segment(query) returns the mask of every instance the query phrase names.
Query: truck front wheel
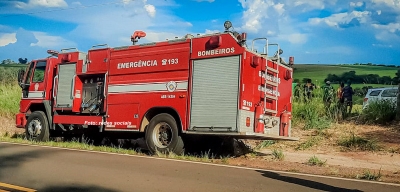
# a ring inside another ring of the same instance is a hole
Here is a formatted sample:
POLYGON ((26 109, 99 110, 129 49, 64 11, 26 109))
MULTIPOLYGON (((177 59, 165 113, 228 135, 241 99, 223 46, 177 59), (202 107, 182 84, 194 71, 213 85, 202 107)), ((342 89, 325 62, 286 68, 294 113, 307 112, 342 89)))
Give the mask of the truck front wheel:
POLYGON ((46 116, 44 112, 40 111, 35 111, 29 115, 29 117, 27 120, 26 128, 25 129, 25 133, 28 140, 39 141, 48 141, 50 136, 49 129, 49 124, 46 116))
POLYGON ((176 121, 171 115, 163 113, 165 114, 159 114, 152 118, 146 130, 146 134, 145 137, 147 146, 152 154, 156 153, 157 151, 163 153, 173 152, 173 153, 178 155, 182 154, 184 146, 181 136, 179 136, 178 127, 176 121))

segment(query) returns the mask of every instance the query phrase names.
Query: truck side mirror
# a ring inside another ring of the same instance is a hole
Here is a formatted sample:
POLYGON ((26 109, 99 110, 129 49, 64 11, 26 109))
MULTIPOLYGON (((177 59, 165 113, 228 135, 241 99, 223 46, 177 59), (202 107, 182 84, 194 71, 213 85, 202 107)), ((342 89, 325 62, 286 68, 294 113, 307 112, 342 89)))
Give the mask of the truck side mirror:
POLYGON ((21 88, 22 88, 22 85, 25 72, 23 69, 19 69, 21 70, 18 70, 18 83, 21 88))

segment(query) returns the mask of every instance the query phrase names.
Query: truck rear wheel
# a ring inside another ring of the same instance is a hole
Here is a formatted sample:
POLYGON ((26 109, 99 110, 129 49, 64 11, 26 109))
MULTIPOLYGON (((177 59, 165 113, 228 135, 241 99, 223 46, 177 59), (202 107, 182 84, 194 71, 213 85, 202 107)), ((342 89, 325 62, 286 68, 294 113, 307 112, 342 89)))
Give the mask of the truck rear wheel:
POLYGON ((152 154, 158 152, 165 153, 172 152, 178 155, 182 154, 184 146, 183 140, 179 134, 178 128, 177 124, 175 120, 171 115, 163 113, 155 116, 151 120, 149 124, 145 134, 146 142, 148 148, 152 154))
POLYGON ((31 113, 27 120, 26 128, 25 129, 25 133, 28 140, 39 141, 48 141, 50 136, 49 125, 47 118, 44 112, 40 111, 36 111, 32 113, 31 113))

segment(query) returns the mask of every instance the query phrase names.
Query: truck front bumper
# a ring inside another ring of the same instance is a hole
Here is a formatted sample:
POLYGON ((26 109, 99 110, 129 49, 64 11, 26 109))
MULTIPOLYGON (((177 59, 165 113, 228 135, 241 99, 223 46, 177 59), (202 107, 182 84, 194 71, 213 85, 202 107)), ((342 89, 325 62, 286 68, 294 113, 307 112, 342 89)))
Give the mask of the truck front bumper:
POLYGON ((16 127, 19 128, 25 128, 26 122, 27 122, 26 115, 23 113, 18 113, 16 116, 16 127))

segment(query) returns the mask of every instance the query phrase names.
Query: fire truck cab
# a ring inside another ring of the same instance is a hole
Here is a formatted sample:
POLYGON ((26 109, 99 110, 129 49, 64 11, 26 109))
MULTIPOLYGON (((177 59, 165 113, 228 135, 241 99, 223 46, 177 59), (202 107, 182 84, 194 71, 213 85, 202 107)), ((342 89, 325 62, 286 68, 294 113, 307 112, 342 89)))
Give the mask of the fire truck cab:
POLYGON ((19 112, 16 116, 16 126, 25 129, 27 138, 41 141, 45 141, 59 133, 92 130, 103 133, 123 133, 123 135, 143 135, 147 145, 151 152, 159 151, 164 152, 171 151, 178 154, 184 151, 184 135, 212 135, 245 139, 268 139, 299 140, 291 136, 291 126, 293 57, 289 57, 289 63, 284 62, 280 55, 283 53, 278 44, 270 44, 267 38, 256 38, 251 43, 251 47, 247 46, 246 32, 241 34, 230 30, 232 24, 227 20, 224 32, 194 36, 189 34, 184 37, 160 42, 138 44, 138 39, 146 37, 146 32, 136 31, 131 37, 132 45, 120 47, 109 47, 105 45, 93 46, 87 53, 72 49, 65 49, 60 52, 48 51, 52 56, 45 59, 32 61, 24 72, 19 73, 19 83, 22 89, 22 96, 19 112), (255 41, 263 41, 264 49, 260 54, 254 48, 255 41), (275 55, 267 55, 271 47, 277 47, 275 55))

